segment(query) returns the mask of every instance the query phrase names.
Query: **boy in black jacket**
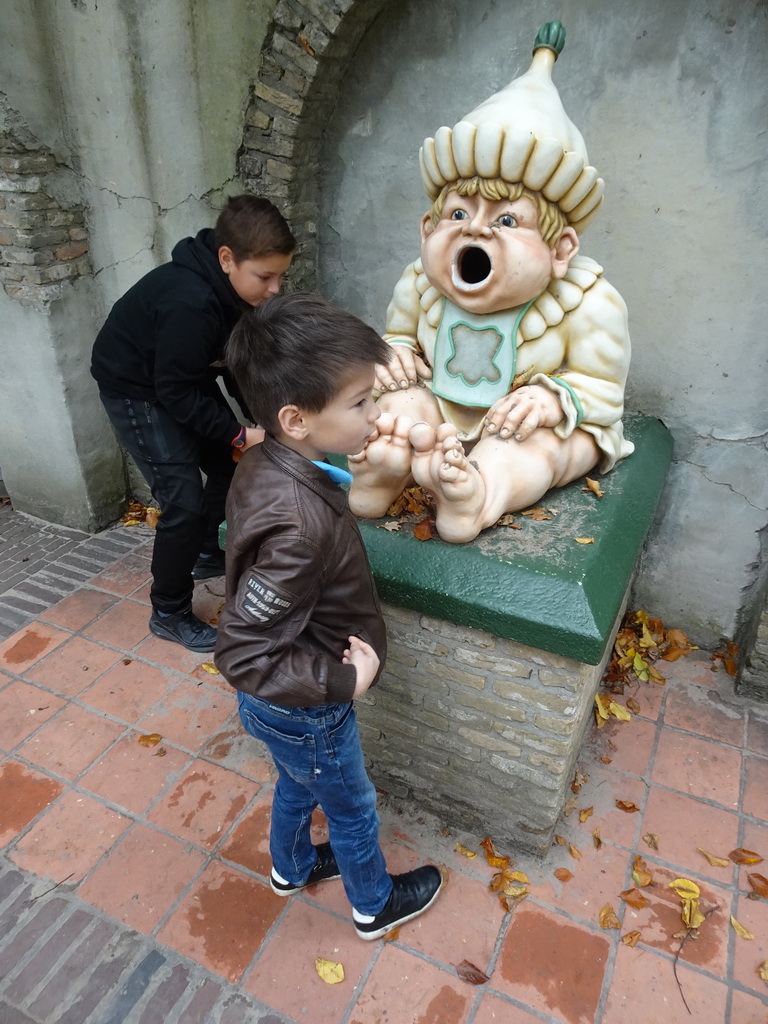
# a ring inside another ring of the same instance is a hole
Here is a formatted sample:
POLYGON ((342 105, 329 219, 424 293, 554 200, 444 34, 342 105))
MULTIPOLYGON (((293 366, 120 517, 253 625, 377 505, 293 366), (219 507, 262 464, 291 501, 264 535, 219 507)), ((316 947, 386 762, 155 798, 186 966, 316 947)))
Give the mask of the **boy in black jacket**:
POLYGON ((375 364, 388 359, 388 348, 370 326, 318 298, 298 294, 273 298, 241 320, 230 339, 227 360, 250 408, 267 431, 263 444, 247 452, 240 461, 227 502, 227 603, 221 615, 215 661, 224 676, 237 690, 243 728, 268 746, 279 774, 273 797, 270 834, 271 888, 283 897, 318 882, 341 877, 352 908, 355 931, 362 939, 376 939, 428 909, 441 889, 440 869, 428 865, 400 875, 389 876, 379 843, 375 788, 367 777, 352 701, 377 682, 386 653, 385 628, 360 531, 338 483, 351 481, 350 475, 325 461, 328 453, 356 455, 374 434, 379 411, 372 397, 375 364), (330 842, 314 846, 310 839, 311 815, 319 804, 328 819, 330 842))
POLYGON ((217 376, 222 375, 228 391, 240 400, 223 358, 225 342, 243 312, 278 293, 296 245, 286 221, 269 201, 246 194, 229 199, 215 226, 179 242, 172 251, 172 261, 146 274, 114 305, 94 344, 91 371, 98 384, 101 400, 122 444, 133 458, 149 486, 161 511, 153 549, 150 631, 200 653, 213 650, 217 631, 193 614, 191 606, 194 580, 223 575, 224 563, 216 538, 234 468, 233 448, 247 449, 260 440, 261 431, 240 425, 218 386, 217 376))

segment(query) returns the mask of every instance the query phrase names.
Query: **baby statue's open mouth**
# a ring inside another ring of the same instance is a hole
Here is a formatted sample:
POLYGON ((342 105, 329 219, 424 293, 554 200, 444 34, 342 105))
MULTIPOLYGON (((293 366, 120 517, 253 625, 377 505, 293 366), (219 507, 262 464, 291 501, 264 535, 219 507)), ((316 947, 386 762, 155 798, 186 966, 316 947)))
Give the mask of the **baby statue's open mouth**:
POLYGON ((475 245, 464 246, 458 254, 453 266, 453 282, 455 287, 465 291, 472 290, 478 288, 487 280, 490 275, 492 267, 491 260, 487 252, 482 247, 475 245))

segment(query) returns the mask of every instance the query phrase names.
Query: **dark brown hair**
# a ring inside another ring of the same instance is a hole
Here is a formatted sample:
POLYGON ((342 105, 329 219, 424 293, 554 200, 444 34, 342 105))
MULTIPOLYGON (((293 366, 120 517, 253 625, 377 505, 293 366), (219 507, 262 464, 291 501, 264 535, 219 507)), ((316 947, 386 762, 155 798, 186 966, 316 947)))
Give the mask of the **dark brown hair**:
POLYGON ((215 228, 215 239, 216 249, 226 246, 231 250, 237 264, 247 259, 256 259, 274 253, 287 255, 293 253, 296 247, 296 241, 286 221, 278 210, 269 200, 248 194, 243 194, 229 199, 218 217, 215 228))
POLYGON ((278 413, 285 405, 294 405, 308 412, 319 412, 331 402, 359 368, 388 362, 391 350, 374 329, 352 314, 334 306, 319 296, 300 293, 275 296, 244 314, 228 341, 226 356, 228 368, 233 375, 256 422, 273 435, 278 428, 278 413))

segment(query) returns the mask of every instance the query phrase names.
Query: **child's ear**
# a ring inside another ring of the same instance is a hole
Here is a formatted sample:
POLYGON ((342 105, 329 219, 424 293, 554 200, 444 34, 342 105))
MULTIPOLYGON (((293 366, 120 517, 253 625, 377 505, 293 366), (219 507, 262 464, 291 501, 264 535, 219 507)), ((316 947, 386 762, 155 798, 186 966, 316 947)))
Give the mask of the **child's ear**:
POLYGON ((278 424, 284 436, 295 441, 301 441, 305 439, 307 433, 307 429, 302 412, 296 405, 288 405, 281 408, 277 416, 278 424))
POLYGON ((423 215, 420 225, 421 237, 422 244, 435 228, 432 222, 431 213, 428 212, 423 215))
POLYGON ((227 246, 221 246, 218 250, 218 259, 221 267, 225 274, 229 275, 231 271, 236 265, 237 261, 235 259, 233 251, 227 246))
POLYGON ((562 279, 567 271, 571 260, 578 253, 580 245, 578 237, 573 227, 566 227, 552 248, 551 252, 552 268, 552 276, 556 279, 562 279))

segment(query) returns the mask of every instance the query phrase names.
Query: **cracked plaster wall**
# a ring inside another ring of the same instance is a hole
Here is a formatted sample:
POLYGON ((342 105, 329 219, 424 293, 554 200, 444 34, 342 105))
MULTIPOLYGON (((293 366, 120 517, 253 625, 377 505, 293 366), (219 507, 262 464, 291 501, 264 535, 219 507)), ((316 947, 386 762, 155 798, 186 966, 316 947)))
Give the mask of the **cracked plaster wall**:
MULTIPOLYGON (((661 417, 675 437, 675 458, 633 595, 634 604, 689 630, 698 642, 712 647, 723 635, 748 645, 755 629, 754 602, 764 600, 767 567, 760 556, 760 532, 768 520, 768 430, 765 278, 768 266, 765 172, 768 145, 767 84, 768 5, 761 0, 742 3, 587 0, 558 12, 569 34, 553 73, 566 109, 585 137, 590 158, 606 181, 605 205, 582 240, 582 251, 598 260, 628 303, 633 344, 627 407, 661 417)), ((418 220, 428 207, 418 168, 418 146, 442 124, 450 125, 527 68, 537 27, 552 16, 551 5, 541 0, 514 7, 489 0, 470 5, 440 0, 405 0, 388 5, 363 39, 341 88, 341 97, 324 137, 318 267, 319 287, 381 329, 392 290, 404 266, 419 254, 418 220)))

